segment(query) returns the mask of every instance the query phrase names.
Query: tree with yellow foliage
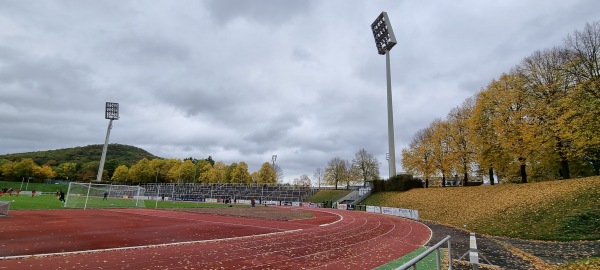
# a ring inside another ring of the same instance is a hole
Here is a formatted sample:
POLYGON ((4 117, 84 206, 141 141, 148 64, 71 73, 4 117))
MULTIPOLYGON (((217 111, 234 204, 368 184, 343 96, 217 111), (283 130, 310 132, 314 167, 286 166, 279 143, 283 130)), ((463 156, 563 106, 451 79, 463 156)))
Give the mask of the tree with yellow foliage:
POLYGON ((410 173, 417 176, 421 176, 425 179, 426 187, 429 187, 429 180, 435 171, 433 155, 433 132, 434 134, 433 126, 430 126, 417 132, 409 145, 409 149, 402 149, 402 165, 405 170, 410 173))
POLYGON ((258 172, 258 176, 257 183, 262 184, 277 183, 276 174, 275 170, 274 170, 272 165, 268 162, 264 162, 261 167, 261 168, 258 172))
POLYGON ((115 170, 111 178, 112 181, 115 182, 119 182, 124 183, 128 181, 129 170, 127 166, 125 165, 119 165, 115 170))
POLYGON ((464 186, 468 182, 469 176, 474 167, 473 165, 475 161, 474 145, 470 139, 470 134, 472 131, 469 121, 473 112, 474 102, 475 102, 473 98, 469 98, 463 102, 462 106, 452 109, 447 116, 450 148, 449 158, 451 163, 452 170, 458 174, 462 174, 464 186))

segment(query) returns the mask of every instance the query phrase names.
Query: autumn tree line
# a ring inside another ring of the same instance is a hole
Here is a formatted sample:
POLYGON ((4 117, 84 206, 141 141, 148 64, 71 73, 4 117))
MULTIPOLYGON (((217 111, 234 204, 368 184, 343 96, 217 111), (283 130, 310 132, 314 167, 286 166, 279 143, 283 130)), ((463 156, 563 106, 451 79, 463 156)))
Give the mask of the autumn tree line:
MULTIPOLYGON (((182 159, 143 158, 131 166, 123 165, 116 165, 112 175, 108 170, 104 170, 102 181, 107 182, 129 184, 154 183, 233 183, 256 184, 268 184, 283 183, 283 171, 279 165, 264 162, 259 170, 251 173, 246 162, 233 163, 228 165, 221 161, 215 162, 210 155, 208 158, 199 160, 191 157, 182 159)), ((348 187, 355 184, 379 179, 379 163, 372 154, 361 148, 356 154, 352 162, 338 157, 331 159, 328 163, 326 168, 317 168, 312 179, 306 174, 292 180, 292 185, 305 186, 318 186, 325 185, 339 187, 348 187)), ((79 164, 75 162, 65 162, 52 166, 55 162, 51 160, 45 164, 40 166, 31 158, 23 158, 19 161, 0 160, 0 174, 5 179, 14 179, 31 178, 40 181, 46 179, 56 179, 76 181, 95 181, 99 163, 96 161, 79 164)))
MULTIPOLYGON (((267 183, 277 183, 283 179, 283 172, 279 166, 265 162, 257 172, 249 172, 247 162, 234 163, 227 165, 221 161, 215 162, 210 156, 206 159, 200 160, 192 158, 181 159, 167 159, 155 158, 150 160, 146 158, 140 160, 132 166, 118 165, 111 176, 105 169, 102 181, 108 182, 130 184, 152 183, 156 182, 161 183, 252 183, 260 184, 267 183)), ((67 162, 52 166, 46 164, 39 166, 30 158, 24 158, 17 162, 6 161, 0 167, 0 171, 5 178, 13 178, 56 179, 94 181, 98 168, 98 162, 88 168, 83 166, 78 171, 76 162, 67 162)))
POLYGON ((183 160, 175 159, 155 159, 149 160, 144 158, 134 165, 129 168, 125 165, 121 165, 117 167, 111 178, 111 182, 130 183, 147 183, 151 182, 168 183, 203 183, 207 184, 216 183, 262 184, 279 183, 283 177, 282 169, 277 165, 274 166, 268 162, 264 162, 259 170, 255 172, 250 172, 247 163, 243 161, 227 165, 221 161, 214 162, 210 156, 203 160, 188 158, 183 160))
POLYGON ((449 176, 457 175, 466 183, 470 177, 493 176, 504 182, 526 182, 600 175, 600 22, 587 23, 582 31, 575 31, 566 37, 562 45, 549 49, 539 50, 524 59, 517 65, 461 104, 450 111, 444 120, 436 119, 427 127, 416 133, 407 148, 402 150, 402 165, 405 170, 426 179, 441 177, 443 186, 449 176))

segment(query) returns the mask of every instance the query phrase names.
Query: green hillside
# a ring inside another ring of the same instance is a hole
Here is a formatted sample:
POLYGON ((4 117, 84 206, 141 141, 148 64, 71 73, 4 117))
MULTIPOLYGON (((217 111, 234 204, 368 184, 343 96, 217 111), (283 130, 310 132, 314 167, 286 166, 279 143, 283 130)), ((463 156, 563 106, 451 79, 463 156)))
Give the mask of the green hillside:
POLYGON ((489 186, 440 188, 416 189, 405 192, 384 192, 376 193, 368 197, 362 204, 414 209, 419 210, 420 218, 458 227, 466 227, 471 231, 492 235, 499 235, 518 238, 545 240, 600 240, 600 176, 586 178, 551 181, 523 184, 505 184, 489 186))
MULTIPOLYGON (((0 155, 0 159, 6 159, 10 161, 17 162, 24 158, 32 158, 36 164, 40 165, 52 163, 58 164, 68 162, 86 163, 88 162, 99 161, 102 153, 103 145, 98 144, 79 147, 42 151, 10 154, 0 155)), ((131 145, 113 144, 109 144, 106 159, 106 163, 115 163, 130 166, 136 163, 145 157, 149 159, 157 158, 154 155, 140 148, 131 145)))
MULTIPOLYGON (((87 146, 52 150, 32 152, 8 154, 0 155, 0 165, 7 162, 18 162, 24 159, 31 158, 38 165, 48 165, 52 167, 56 166, 60 164, 69 162, 77 164, 77 171, 79 175, 85 167, 97 169, 102 153, 103 145, 89 145, 87 146)), ((106 157, 104 168, 110 176, 119 165, 125 165, 129 167, 135 164, 140 160, 144 158, 150 159, 159 158, 145 150, 131 145, 113 144, 109 144, 106 157)))

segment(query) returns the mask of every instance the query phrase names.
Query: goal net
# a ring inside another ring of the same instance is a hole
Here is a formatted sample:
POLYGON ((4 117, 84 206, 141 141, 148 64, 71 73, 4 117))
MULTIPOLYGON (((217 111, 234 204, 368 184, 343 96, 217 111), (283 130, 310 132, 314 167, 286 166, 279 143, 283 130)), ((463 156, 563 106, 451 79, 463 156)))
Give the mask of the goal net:
POLYGON ((69 208, 126 208, 145 207, 145 203, 144 198, 145 188, 138 186, 117 185, 105 184, 81 183, 71 182, 67 193, 65 197, 64 207, 69 208))
POLYGON ((0 216, 7 216, 9 211, 10 203, 9 201, 0 201, 0 216))

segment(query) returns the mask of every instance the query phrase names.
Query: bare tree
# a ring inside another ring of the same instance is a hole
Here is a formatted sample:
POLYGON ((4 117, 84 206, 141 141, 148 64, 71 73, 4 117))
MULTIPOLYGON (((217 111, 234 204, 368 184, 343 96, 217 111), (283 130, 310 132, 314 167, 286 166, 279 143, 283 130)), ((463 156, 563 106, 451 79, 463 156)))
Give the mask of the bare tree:
POLYGON ((572 35, 567 36, 565 42, 566 44, 566 48, 574 54, 574 63, 568 66, 568 71, 575 76, 576 80, 583 88, 587 92, 592 96, 596 98, 600 98, 600 20, 586 25, 583 31, 577 31, 572 35))
POLYGON ((344 182, 347 174, 347 161, 340 158, 340 157, 336 157, 328 162, 328 166, 325 170, 325 180, 327 184, 334 185, 337 190, 339 182, 344 182))
MULTIPOLYGON (((583 132, 574 132, 578 134, 584 134, 591 132, 590 134, 597 134, 598 126, 600 115, 600 37, 600 20, 586 25, 583 31, 577 31, 572 35, 570 35, 565 39, 566 47, 573 55, 573 63, 567 66, 567 71, 574 75, 578 85, 585 93, 577 102, 577 108, 583 108, 580 119, 587 119, 574 124, 580 129, 586 130, 583 132)), ((575 139, 579 145, 578 147, 584 149, 582 155, 586 161, 593 165, 596 176, 600 174, 600 144, 597 139, 591 139, 592 137, 579 136, 575 139)))
POLYGON ((360 182, 360 178, 356 171, 352 168, 351 164, 348 160, 344 160, 344 164, 343 168, 345 173, 342 176, 342 182, 346 185, 346 189, 349 189, 350 185, 353 184, 360 182))
POLYGON ((324 179, 325 172, 321 167, 317 168, 313 175, 314 178, 318 185, 318 189, 319 187, 320 189, 321 183, 324 179))
POLYGON ((353 174, 360 178, 363 182, 363 185, 366 185, 366 182, 374 180, 379 179, 379 162, 372 154, 368 152, 364 149, 360 149, 355 155, 351 168, 354 170, 353 174))
POLYGON ((278 183, 282 183, 284 178, 284 176, 283 169, 277 164, 275 164, 274 168, 275 172, 275 176, 277 184, 278 183))
POLYGON ((300 177, 293 180, 293 184, 296 186, 311 186, 311 179, 307 176, 309 175, 304 174, 300 176, 300 177))

